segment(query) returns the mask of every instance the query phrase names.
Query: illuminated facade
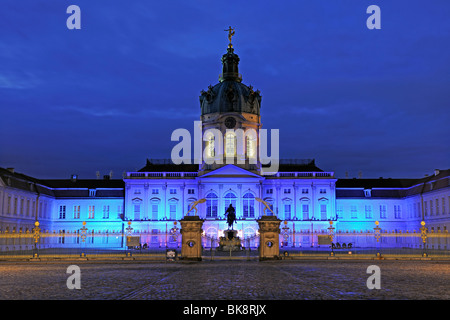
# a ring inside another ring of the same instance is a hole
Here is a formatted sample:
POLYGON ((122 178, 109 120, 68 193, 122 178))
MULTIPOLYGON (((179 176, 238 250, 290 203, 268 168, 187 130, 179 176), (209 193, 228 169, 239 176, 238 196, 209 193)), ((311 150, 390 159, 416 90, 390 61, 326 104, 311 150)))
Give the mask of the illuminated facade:
POLYGON ((377 220, 383 230, 419 230, 422 219, 426 221, 428 228, 437 232, 446 231, 450 223, 450 170, 436 170, 432 176, 419 179, 336 179, 333 172, 319 169, 313 160, 280 161, 278 172, 271 175, 261 175, 262 164, 256 158, 260 147, 259 136, 250 133, 261 129, 261 97, 259 91, 243 84, 238 69, 239 58, 230 45, 222 58, 223 70, 218 83, 201 92, 200 98, 202 133, 215 128, 224 138, 222 148, 217 148, 217 137, 205 135, 202 145, 206 159, 200 164, 174 164, 169 161, 147 161, 146 165, 138 172, 128 172, 123 180, 114 180, 107 176, 103 179, 81 180, 75 176, 65 180, 41 180, 18 173, 11 169, 0 169, 0 231, 17 232, 31 230, 35 221, 39 220, 42 230, 49 230, 77 232, 85 220, 91 231, 107 233, 125 233, 128 221, 132 221, 133 230, 147 233, 144 243, 161 246, 160 239, 154 235, 168 231, 191 207, 192 203, 200 199, 206 199, 205 203, 198 205, 198 215, 205 220, 203 229, 210 238, 219 238, 227 227, 224 215, 229 203, 235 207, 238 220, 235 226, 241 238, 250 238, 257 234, 258 226, 256 221, 264 212, 264 206, 257 198, 264 199, 270 206, 269 215, 274 214, 282 220, 288 221, 291 230, 302 232, 326 230, 332 220, 337 231, 372 231, 377 220), (234 159, 234 164, 216 164, 207 161, 220 159, 225 156, 234 159), (232 131, 242 129, 243 136, 238 136, 232 131))

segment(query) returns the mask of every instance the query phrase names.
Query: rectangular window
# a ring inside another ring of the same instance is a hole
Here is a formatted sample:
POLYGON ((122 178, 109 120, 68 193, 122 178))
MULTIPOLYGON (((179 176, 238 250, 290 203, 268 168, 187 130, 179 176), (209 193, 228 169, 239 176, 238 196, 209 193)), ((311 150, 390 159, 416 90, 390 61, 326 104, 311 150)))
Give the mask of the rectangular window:
POLYGON ((24 199, 20 199, 20 215, 23 216, 24 210, 24 199))
POLYGON ((266 192, 268 194, 273 194, 273 189, 267 189, 266 192))
POLYGON ((169 212, 170 218, 171 220, 175 220, 176 218, 177 205, 175 204, 171 204, 169 207, 169 212))
POLYGON ((195 194, 195 189, 188 189, 188 194, 195 194))
POLYGON ((442 213, 443 215, 446 214, 446 211, 445 198, 442 198, 442 213))
POLYGON ((337 206, 336 211, 337 217, 338 219, 343 218, 343 206, 337 206))
POLYGON ((66 219, 66 207, 65 205, 61 205, 59 208, 59 219, 66 219))
POLYGON ((284 194, 290 194, 291 193, 291 189, 284 189, 284 194))
POLYGON ((434 215, 433 208, 433 201, 431 200, 429 200, 430 208, 429 206, 430 212, 430 216, 433 216, 434 215))
POLYGON ((285 220, 290 220, 291 218, 291 205, 289 204, 285 204, 284 208, 285 210, 284 209, 285 213, 285 220))
POLYGON ((152 194, 159 194, 159 190, 157 189, 152 189, 152 194))
POLYGON ((11 196, 8 195, 7 204, 7 213, 10 214, 11 214, 11 196))
POLYGON ((141 205, 139 204, 135 204, 134 207, 134 220, 140 220, 140 211, 141 205))
POLYGON ((400 205, 394 205, 394 215, 395 219, 401 219, 401 209, 400 205))
POLYGON ((354 219, 358 218, 357 215, 357 207, 354 205, 352 205, 351 208, 351 218, 354 219))
POLYGON ((94 219, 95 217, 95 206, 89 206, 89 213, 88 218, 90 219, 94 219))
POLYGON ((320 194, 326 194, 326 189, 321 189, 319 190, 320 194))
POLYGON ((372 219, 372 206, 370 205, 365 205, 365 215, 366 219, 372 219))
POLYGON ((176 194, 177 192, 176 191, 178 190, 174 189, 170 189, 170 194, 176 194))
POLYGON ((309 205, 307 204, 303 204, 302 206, 303 220, 309 220, 309 205))
POLYGON ((30 213, 30 201, 31 200, 27 199, 26 215, 26 217, 29 217, 30 213))
POLYGON ((380 219, 386 219, 387 217, 387 212, 386 205, 380 205, 380 219))
POLYGON ((103 206, 103 219, 109 219, 109 214, 110 208, 107 204, 106 206, 103 206))
POLYGON ((158 220, 158 204, 152 204, 152 220, 158 220))
POLYGON ((327 205, 325 204, 321 204, 320 207, 321 216, 321 220, 327 220, 327 205))
POLYGON ((14 198, 14 202, 13 213, 15 215, 17 215, 17 213, 18 199, 16 198, 14 198))
POLYGON ((309 189, 306 188, 302 188, 302 194, 308 194, 309 193, 309 189))
POLYGON ((42 218, 43 208, 43 203, 41 202, 39 202, 39 206, 38 213, 39 218, 42 218))
POLYGON ((440 214, 439 209, 439 199, 435 199, 436 205, 436 215, 439 215, 440 214))
POLYGON ((80 206, 78 205, 79 206, 74 206, 73 214, 73 218, 76 219, 80 219, 80 206))

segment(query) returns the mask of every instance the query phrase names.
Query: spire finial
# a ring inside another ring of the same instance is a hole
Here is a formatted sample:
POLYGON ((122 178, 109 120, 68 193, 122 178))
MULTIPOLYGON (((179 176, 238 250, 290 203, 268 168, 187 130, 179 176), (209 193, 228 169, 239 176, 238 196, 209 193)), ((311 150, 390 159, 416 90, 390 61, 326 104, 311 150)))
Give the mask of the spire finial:
POLYGON ((231 48, 232 48, 232 42, 231 44, 232 36, 234 36, 235 32, 235 30, 229 26, 229 28, 224 30, 224 31, 228 31, 228 38, 230 43, 229 43, 228 47, 231 48))

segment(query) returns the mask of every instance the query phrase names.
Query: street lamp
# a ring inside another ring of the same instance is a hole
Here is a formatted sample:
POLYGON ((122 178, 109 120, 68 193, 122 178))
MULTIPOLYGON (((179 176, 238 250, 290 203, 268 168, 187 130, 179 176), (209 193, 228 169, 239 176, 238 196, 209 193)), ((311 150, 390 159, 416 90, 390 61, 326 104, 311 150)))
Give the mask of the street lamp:
POLYGON ((38 244, 40 237, 40 232, 39 223, 37 220, 35 223, 34 234, 33 233, 34 242, 34 247, 35 249, 34 258, 38 258, 39 256, 38 247, 37 243, 38 244))
MULTIPOLYGON (((83 226, 81 229, 80 227, 81 233, 82 247, 83 245, 84 243, 84 248, 86 248, 86 244, 85 242, 88 228, 87 230, 86 225, 86 221, 84 221, 82 222, 83 226)), ((85 255, 85 253, 83 252, 81 252, 81 257, 84 257, 85 255)))
POLYGON ((328 236, 330 240, 331 250, 331 256, 334 256, 334 246, 333 242, 334 238, 334 232, 335 228, 333 226, 333 221, 329 220, 330 227, 326 228, 329 230, 329 234, 328 236))
POLYGON ((170 229, 170 234, 173 240, 173 241, 177 243, 178 233, 179 228, 177 228, 177 223, 176 221, 172 223, 175 225, 170 229))
POLYGON ((287 226, 288 222, 286 221, 284 221, 284 225, 286 225, 282 228, 283 230, 283 246, 287 246, 288 245, 289 235, 289 229, 291 229, 287 226))
POLYGON ((129 253, 127 250, 131 241, 132 232, 133 228, 131 226, 131 221, 128 221, 128 227, 126 229, 127 233, 126 250, 126 256, 131 256, 131 250, 129 253))
POLYGON ((422 227, 420 228, 421 232, 421 236, 423 244, 423 252, 422 256, 425 257, 427 257, 426 249, 427 233, 427 228, 425 226, 425 221, 421 221, 421 223, 422 227))
POLYGON ((381 237, 381 228, 379 226, 379 221, 375 221, 375 223, 376 227, 372 229, 374 229, 375 238, 377 243, 376 248, 377 246, 377 251, 376 256, 379 258, 381 258, 380 247, 380 241, 379 241, 381 237))

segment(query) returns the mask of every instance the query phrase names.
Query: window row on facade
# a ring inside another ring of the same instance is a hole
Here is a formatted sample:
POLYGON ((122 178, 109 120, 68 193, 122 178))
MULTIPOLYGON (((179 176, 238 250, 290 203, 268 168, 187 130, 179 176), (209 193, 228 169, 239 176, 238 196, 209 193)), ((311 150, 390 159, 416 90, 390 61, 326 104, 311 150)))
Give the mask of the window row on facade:
MULTIPOLYGON (((25 218, 36 218, 36 200, 18 195, 10 194, 5 192, 4 198, 0 191, 0 214, 4 216, 20 217, 25 218)), ((37 208, 38 213, 37 218, 48 219, 51 217, 51 202, 46 200, 39 200, 37 208)))

